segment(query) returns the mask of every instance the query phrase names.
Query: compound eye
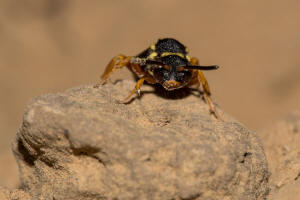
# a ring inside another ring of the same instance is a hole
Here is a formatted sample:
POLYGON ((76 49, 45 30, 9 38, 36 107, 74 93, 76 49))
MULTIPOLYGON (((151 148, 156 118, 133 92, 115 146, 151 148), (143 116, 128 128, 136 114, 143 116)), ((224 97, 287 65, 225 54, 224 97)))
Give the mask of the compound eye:
POLYGON ((185 73, 183 72, 178 72, 176 75, 176 80, 179 82, 183 82, 185 77, 185 73))
POLYGON ((177 71, 180 72, 184 71, 186 69, 182 66, 181 66, 177 68, 177 71))
POLYGON ((171 72, 166 70, 163 66, 160 69, 159 67, 154 69, 153 71, 153 75, 156 80, 160 83, 162 84, 165 80, 169 80, 170 78, 170 74, 171 72))
POLYGON ((171 69, 169 65, 163 65, 163 68, 168 71, 172 70, 171 69))
POLYGON ((190 71, 185 70, 177 72, 176 76, 176 80, 179 82, 184 83, 188 83, 192 76, 192 73, 190 71))

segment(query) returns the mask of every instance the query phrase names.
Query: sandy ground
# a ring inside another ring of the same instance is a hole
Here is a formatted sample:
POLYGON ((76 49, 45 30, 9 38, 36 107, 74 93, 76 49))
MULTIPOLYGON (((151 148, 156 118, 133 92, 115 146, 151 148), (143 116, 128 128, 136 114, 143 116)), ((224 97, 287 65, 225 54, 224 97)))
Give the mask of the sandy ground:
MULTIPOLYGON (((300 2, 295 0, 281 1, 237 1, 233 0, 223 1, 179 1, 168 0, 138 1, 114 1, 44 0, 40 1, 28 0, 21 1, 13 0, 0 0, 0 7, 0 118, 0 185, 13 188, 18 185, 17 168, 10 149, 11 143, 21 123, 24 105, 32 98, 44 93, 61 91, 79 85, 95 83, 111 58, 118 54, 135 55, 159 38, 173 36, 189 47, 192 56, 198 57, 202 65, 217 64, 222 67, 217 71, 205 73, 212 89, 213 97, 224 110, 253 130, 260 131, 291 111, 300 107, 300 58, 298 54, 300 50, 300 2)), ((128 71, 121 70, 113 78, 133 79, 128 71)))

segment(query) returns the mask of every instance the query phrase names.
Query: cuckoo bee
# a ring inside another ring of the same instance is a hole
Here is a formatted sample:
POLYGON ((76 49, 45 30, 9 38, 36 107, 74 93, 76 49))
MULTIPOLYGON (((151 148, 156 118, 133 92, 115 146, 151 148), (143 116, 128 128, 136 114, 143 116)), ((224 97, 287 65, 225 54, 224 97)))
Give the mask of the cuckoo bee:
POLYGON ((121 68, 126 67, 137 75, 139 79, 136 84, 135 88, 130 93, 124 100, 120 101, 120 103, 125 103, 129 102, 132 96, 137 92, 140 94, 140 89, 145 81, 150 84, 161 84, 167 91, 178 89, 184 87, 188 87, 196 85, 199 88, 202 84, 204 98, 208 105, 209 105, 210 111, 216 118, 219 118, 213 102, 211 98, 211 94, 208 83, 202 71, 200 70, 213 70, 218 69, 218 65, 204 66, 199 66, 197 58, 191 58, 188 54, 187 48, 177 40, 170 38, 159 39, 159 40, 148 48, 136 56, 130 56, 120 55, 113 57, 102 75, 99 83, 94 86, 96 88, 106 83, 110 76, 117 70, 121 68))

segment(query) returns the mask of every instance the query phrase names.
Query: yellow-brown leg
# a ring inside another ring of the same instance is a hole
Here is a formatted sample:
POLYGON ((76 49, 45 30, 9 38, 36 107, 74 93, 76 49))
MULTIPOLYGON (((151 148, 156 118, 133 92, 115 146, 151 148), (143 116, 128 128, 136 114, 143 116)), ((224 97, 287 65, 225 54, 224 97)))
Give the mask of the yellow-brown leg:
POLYGON ((135 87, 125 99, 120 101, 119 102, 123 104, 128 103, 131 98, 135 93, 136 92, 138 92, 138 95, 140 95, 140 89, 143 84, 145 80, 144 76, 143 78, 139 79, 137 82, 135 87))
MULTIPOLYGON (((204 98, 207 104, 209 105, 210 111, 217 119, 221 119, 219 115, 211 98, 211 94, 209 86, 207 81, 202 71, 200 70, 194 70, 194 73, 198 74, 197 77, 198 81, 197 86, 199 87, 201 82, 201 84, 203 88, 204 94, 204 98)), ((193 58, 192 57, 191 62, 193 65, 198 65, 199 63, 197 58, 193 58)))
POLYGON ((151 77, 143 77, 139 79, 136 84, 135 87, 130 93, 124 100, 120 101, 119 102, 124 104, 129 102, 132 96, 137 92, 138 92, 139 97, 140 95, 140 89, 144 82, 145 81, 146 81, 151 84, 153 84, 157 82, 151 77))
POLYGON ((131 56, 119 55, 113 58, 107 66, 104 72, 101 77, 101 80, 93 87, 97 88, 101 85, 105 84, 111 75, 117 70, 123 67, 129 66, 130 64, 130 59, 132 58, 131 56))

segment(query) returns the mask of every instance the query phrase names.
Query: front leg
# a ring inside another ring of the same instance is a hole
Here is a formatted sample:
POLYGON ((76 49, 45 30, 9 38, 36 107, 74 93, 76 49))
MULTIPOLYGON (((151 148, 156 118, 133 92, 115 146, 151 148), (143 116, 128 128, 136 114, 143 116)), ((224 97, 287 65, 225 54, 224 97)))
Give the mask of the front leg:
POLYGON ((137 82, 135 87, 125 99, 121 101, 118 102, 124 104, 125 104, 129 102, 132 96, 137 92, 138 92, 139 97, 140 95, 140 89, 144 82, 145 81, 151 84, 153 84, 157 82, 151 77, 143 77, 141 78, 137 81, 137 82))
POLYGON ((105 84, 109 78, 115 71, 124 67, 129 67, 130 65, 130 61, 132 57, 133 56, 117 55, 119 56, 115 56, 109 63, 106 68, 104 72, 101 76, 101 80, 93 87, 97 88, 101 85, 105 84))
MULTIPOLYGON (((192 82, 191 80, 191 85, 197 84, 197 87, 201 87, 199 86, 202 85, 204 94, 204 98, 207 104, 209 105, 210 111, 216 118, 220 120, 221 118, 218 113, 213 102, 211 98, 211 92, 207 81, 202 71, 200 70, 194 70, 195 77, 194 75, 192 82)), ((196 65, 200 64, 199 63, 197 58, 192 58, 191 60, 191 64, 196 65)))

